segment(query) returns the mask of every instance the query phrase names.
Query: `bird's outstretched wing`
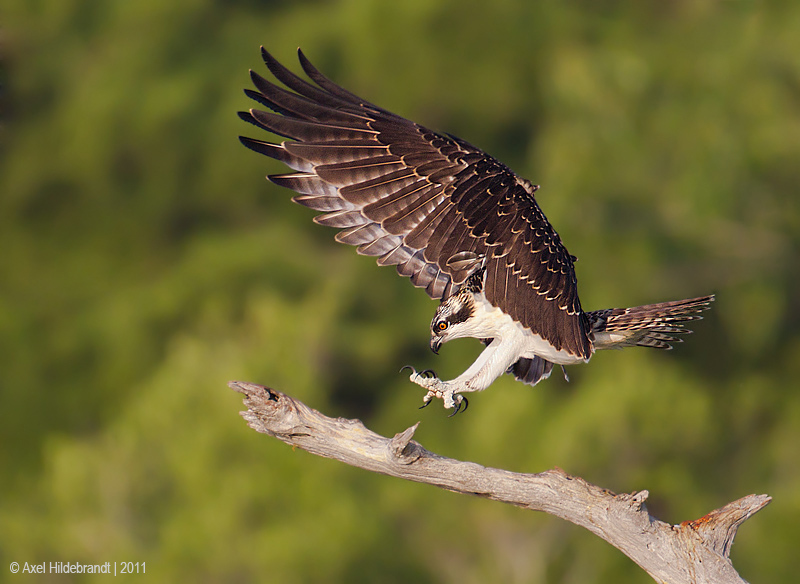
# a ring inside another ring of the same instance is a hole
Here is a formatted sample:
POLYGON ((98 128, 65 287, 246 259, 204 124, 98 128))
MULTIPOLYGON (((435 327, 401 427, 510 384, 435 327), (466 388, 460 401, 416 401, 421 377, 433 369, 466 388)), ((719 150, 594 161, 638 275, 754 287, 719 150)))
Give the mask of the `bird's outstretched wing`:
POLYGON ((377 256, 379 265, 397 265, 397 271, 437 300, 452 293, 475 271, 485 268, 484 294, 488 301, 558 349, 585 359, 591 354, 584 315, 579 302, 573 260, 534 199, 535 186, 514 174, 509 168, 477 148, 453 136, 439 134, 363 100, 324 77, 298 50, 300 62, 311 83, 292 73, 262 48, 262 57, 272 75, 286 87, 281 87, 250 71, 256 90, 245 90, 247 95, 273 111, 239 112, 242 119, 289 140, 278 143, 242 137, 244 146, 285 163, 294 172, 268 177, 272 182, 300 193, 292 200, 323 213, 314 218, 317 223, 338 228, 337 241, 357 246, 360 254, 377 256))

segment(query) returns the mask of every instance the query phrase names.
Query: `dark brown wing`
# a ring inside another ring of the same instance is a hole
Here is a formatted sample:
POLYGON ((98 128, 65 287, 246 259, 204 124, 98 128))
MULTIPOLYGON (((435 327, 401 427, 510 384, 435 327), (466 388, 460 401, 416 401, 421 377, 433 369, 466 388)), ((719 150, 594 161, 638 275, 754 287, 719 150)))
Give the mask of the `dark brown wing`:
POLYGON ((336 240, 357 246, 360 254, 376 256, 380 265, 396 265, 399 272, 436 299, 448 296, 480 267, 486 268, 484 291, 487 300, 558 348, 585 359, 591 353, 584 316, 579 303, 573 260, 533 198, 536 188, 483 151, 454 137, 439 134, 367 102, 329 81, 299 52, 300 63, 313 84, 290 72, 262 48, 262 55, 269 70, 286 88, 279 87, 251 71, 251 78, 258 91, 246 90, 247 95, 276 113, 254 110, 239 113, 244 120, 289 140, 279 144, 242 137, 243 145, 283 162, 296 172, 268 177, 272 182, 300 193, 293 200, 322 213, 314 221, 340 229, 336 240))

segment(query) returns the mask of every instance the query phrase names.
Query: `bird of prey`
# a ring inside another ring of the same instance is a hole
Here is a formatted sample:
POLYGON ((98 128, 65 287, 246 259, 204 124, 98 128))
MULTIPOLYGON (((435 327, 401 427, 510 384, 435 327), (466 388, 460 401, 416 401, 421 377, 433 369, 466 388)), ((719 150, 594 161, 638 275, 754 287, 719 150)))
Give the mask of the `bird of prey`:
POLYGON ((578 259, 570 254, 536 202, 535 194, 539 188, 478 148, 454 136, 436 132, 360 98, 325 78, 298 49, 299 60, 308 80, 291 72, 261 47, 265 65, 282 87, 251 71, 250 76, 256 90, 246 89, 245 94, 272 111, 252 110, 238 113, 242 119, 287 140, 278 143, 241 136, 244 146, 284 163, 292 172, 268 176, 269 181, 299 193, 292 200, 321 213, 313 221, 339 229, 335 240, 358 247, 358 253, 377 257, 378 265, 394 265, 400 274, 441 302, 430 325, 430 347, 435 353, 447 341, 468 336, 482 340, 487 347, 464 373, 452 380, 441 380, 431 371, 412 371, 410 380, 427 390, 422 407, 438 397, 453 415, 468 405, 463 393, 483 390, 505 372, 532 386, 549 375, 554 367, 587 362, 596 350, 639 346, 670 349, 676 334, 689 333, 683 323, 697 319, 714 299, 713 295, 635 307, 584 312, 579 301, 574 263, 578 259))

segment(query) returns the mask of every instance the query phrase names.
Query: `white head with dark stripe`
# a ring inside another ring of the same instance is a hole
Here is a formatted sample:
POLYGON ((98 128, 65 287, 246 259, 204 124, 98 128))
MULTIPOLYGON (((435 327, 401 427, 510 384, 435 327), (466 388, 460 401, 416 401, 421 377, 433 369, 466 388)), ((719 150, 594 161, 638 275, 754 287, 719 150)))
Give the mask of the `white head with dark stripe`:
POLYGON ((454 339, 475 336, 472 324, 476 309, 473 293, 463 288, 460 292, 443 300, 437 309, 431 323, 431 333, 430 348, 436 354, 442 344, 454 339))

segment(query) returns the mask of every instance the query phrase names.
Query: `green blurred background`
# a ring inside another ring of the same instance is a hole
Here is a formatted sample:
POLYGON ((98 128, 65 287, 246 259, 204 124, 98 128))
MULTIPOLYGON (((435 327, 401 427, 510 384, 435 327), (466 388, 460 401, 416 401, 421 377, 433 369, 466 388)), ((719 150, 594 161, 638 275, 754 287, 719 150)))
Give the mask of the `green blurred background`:
POLYGON ((272 385, 331 415, 357 417, 389 436, 422 419, 416 439, 441 454, 526 473, 557 466, 617 492, 650 489, 650 511, 669 523, 692 519, 748 493, 769 493, 775 501, 741 528, 731 555, 742 576, 754 582, 795 582, 800 541, 800 199, 800 4, 794 2, 380 1, 8 0, 1 9, 0 312, 0 581, 34 580, 7 572, 10 561, 147 562, 147 581, 618 583, 651 580, 614 548, 578 528, 548 516, 367 473, 304 453, 252 432, 238 416, 242 400, 225 385, 235 378, 272 385), (470 412, 449 420, 439 404, 419 412, 422 392, 397 371, 407 363, 450 377, 460 373, 480 350, 476 341, 453 342, 434 357, 427 348, 428 323, 436 304, 388 269, 333 242, 331 230, 311 224, 312 213, 289 202, 290 193, 263 180, 281 166, 241 147, 236 136, 259 134, 235 113, 253 105, 243 94, 250 68, 266 73, 257 50, 261 43, 295 71, 298 45, 332 79, 377 104, 482 147, 542 187, 538 201, 575 256, 585 309, 633 305, 716 292, 718 301, 687 342, 669 353, 641 349, 599 354, 590 363, 531 388, 505 378, 471 400, 470 412))

